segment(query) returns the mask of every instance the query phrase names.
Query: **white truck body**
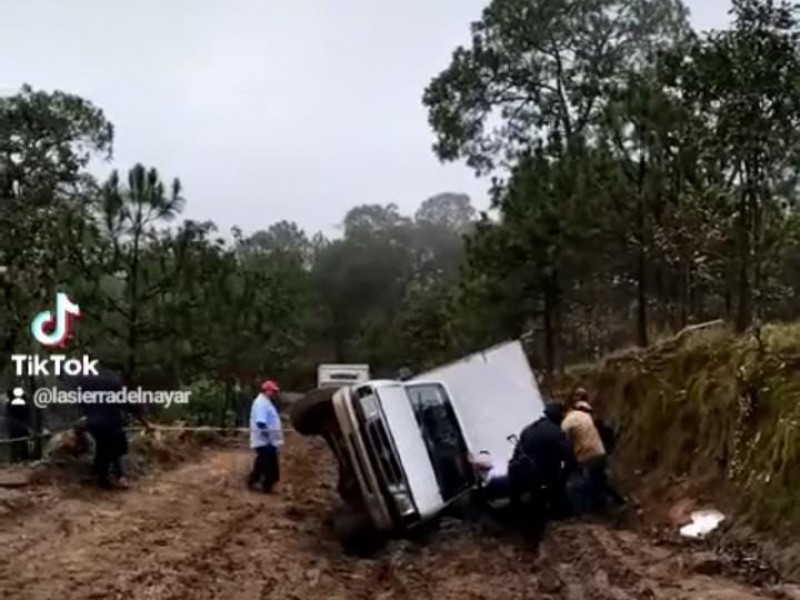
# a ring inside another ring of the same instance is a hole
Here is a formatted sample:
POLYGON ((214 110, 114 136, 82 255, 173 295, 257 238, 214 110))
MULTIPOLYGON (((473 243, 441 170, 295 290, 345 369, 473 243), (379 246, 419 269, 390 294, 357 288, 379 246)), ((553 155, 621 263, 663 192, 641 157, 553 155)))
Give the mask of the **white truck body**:
POLYGON ((513 446, 507 439, 512 435, 518 435, 524 427, 539 418, 544 413, 544 402, 520 341, 513 341, 497 345, 417 376, 410 381, 426 380, 443 382, 449 391, 469 448, 473 455, 486 450, 496 463, 507 463, 513 452, 513 446))
POLYGON ((370 369, 368 364, 320 364, 318 367, 317 388, 340 387, 355 384, 370 380, 370 369))

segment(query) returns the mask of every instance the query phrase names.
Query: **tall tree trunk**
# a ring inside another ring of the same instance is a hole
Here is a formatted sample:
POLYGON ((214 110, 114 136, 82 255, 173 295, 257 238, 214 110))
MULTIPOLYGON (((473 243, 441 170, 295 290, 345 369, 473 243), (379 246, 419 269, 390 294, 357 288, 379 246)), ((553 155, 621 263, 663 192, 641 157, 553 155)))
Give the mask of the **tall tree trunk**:
POLYGON ((724 301, 726 318, 730 320, 733 315, 733 295, 731 279, 730 275, 726 277, 724 295, 724 301))
POLYGON ((689 259, 684 255, 681 261, 680 302, 680 329, 684 328, 688 323, 691 310, 691 299, 692 295, 691 286, 691 279, 689 259))
POLYGON ((643 155, 639 161, 639 177, 637 194, 636 225, 637 231, 636 236, 638 244, 637 253, 637 340, 639 346, 644 347, 648 345, 647 284, 648 272, 646 240, 646 224, 644 188, 646 173, 646 162, 643 155))
POLYGON ((689 287, 689 312, 690 316, 695 322, 702 321, 703 309, 703 286, 698 284, 698 278, 696 275, 696 269, 691 267, 688 275, 689 279, 688 283, 689 287))
POLYGON ((143 233, 142 229, 142 214, 141 204, 139 204, 135 225, 131 262, 130 277, 130 312, 129 327, 127 339, 128 353, 124 374, 126 383, 132 384, 136 371, 136 353, 138 344, 139 288, 139 269, 141 237, 143 233))
POLYGON ((654 319, 658 323, 663 323, 668 315, 668 310, 664 307, 668 307, 669 299, 667 288, 665 281, 665 268, 662 262, 653 266, 652 273, 653 273, 652 290, 655 300, 655 305, 657 308, 654 319))
MULTIPOLYGON (((647 252, 647 234, 646 230, 647 222, 645 195, 645 181, 647 177, 647 160, 642 150, 639 160, 638 177, 636 195, 636 240, 638 245, 636 259, 636 341, 643 349, 648 345, 647 332, 647 279, 648 275, 647 252)), ((644 148, 645 142, 642 135, 639 147, 644 148)))
POLYGON ((554 368, 558 369, 563 375, 565 372, 566 363, 569 358, 567 354, 568 350, 564 341, 563 327, 564 323, 564 303, 557 299, 555 312, 554 357, 554 368))
POLYGON ((644 347, 648 346, 648 325, 647 302, 647 262, 643 245, 641 243, 638 251, 637 268, 637 342, 639 346, 644 347))
POLYGON ((762 188, 759 174, 757 174, 759 183, 756 189, 750 194, 749 203, 749 213, 751 216, 751 235, 753 271, 753 283, 752 287, 753 293, 751 303, 751 320, 754 316, 758 321, 761 310, 761 304, 763 280, 762 244, 763 215, 762 211, 761 192, 762 188))
POLYGON ((228 411, 234 405, 233 396, 233 392, 231 380, 229 374, 226 374, 224 396, 219 417, 219 427, 226 427, 229 425, 227 421, 228 411))
POLYGON ((738 228, 739 246, 738 302, 736 320, 736 331, 741 332, 747 329, 751 321, 751 305, 750 264, 751 243, 750 238, 750 221, 748 212, 750 188, 749 176, 744 192, 740 195, 739 208, 739 224, 738 228))
POLYGON ((545 342, 545 357, 546 369, 548 376, 553 374, 555 366, 555 342, 554 323, 555 301, 553 293, 548 285, 545 290, 544 299, 544 309, 543 313, 545 342))
POLYGON ((334 325, 332 330, 334 349, 334 362, 338 363, 342 363, 346 362, 345 351, 346 337, 346 333, 344 317, 344 311, 339 311, 336 307, 332 311, 332 315, 334 325))

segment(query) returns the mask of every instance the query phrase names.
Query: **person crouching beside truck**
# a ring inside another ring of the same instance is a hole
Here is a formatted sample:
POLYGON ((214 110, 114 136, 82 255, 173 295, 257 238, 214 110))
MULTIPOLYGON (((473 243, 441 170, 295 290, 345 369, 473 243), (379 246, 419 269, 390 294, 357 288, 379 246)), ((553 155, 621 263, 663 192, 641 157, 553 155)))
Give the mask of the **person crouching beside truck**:
POLYGON ((564 419, 562 426, 572 445, 573 452, 579 468, 578 486, 571 485, 574 507, 578 513, 603 509, 609 499, 618 506, 623 506, 626 502, 610 483, 608 476, 608 456, 603 440, 594 419, 592 408, 588 401, 588 394, 584 388, 577 388, 573 395, 573 406, 564 419))
MULTIPOLYGON (((95 451, 92 470, 100 487, 108 489, 115 488, 125 489, 129 486, 123 461, 129 450, 126 428, 130 417, 134 418, 148 431, 152 431, 152 427, 145 417, 141 405, 127 401, 94 401, 88 396, 81 396, 80 404, 83 414, 76 431, 82 435, 87 432, 93 438, 95 451)), ((105 363, 101 363, 98 375, 63 376, 62 381, 73 389, 83 393, 106 394, 117 394, 123 392, 125 387, 121 376, 105 363)))
POLYGON ((277 383, 267 379, 261 386, 261 391, 252 403, 250 417, 250 445, 255 453, 254 463, 248 481, 248 486, 252 489, 272 494, 275 485, 280 479, 279 453, 283 443, 283 437, 282 426, 276 404, 280 390, 277 383))
POLYGON ((509 471, 512 495, 517 496, 529 494, 532 502, 530 509, 530 531, 535 539, 541 536, 545 523, 549 519, 566 517, 569 511, 566 490, 567 473, 571 470, 574 460, 570 448, 569 440, 560 427, 564 417, 563 407, 555 402, 549 402, 545 405, 543 417, 523 429, 509 465, 509 471))

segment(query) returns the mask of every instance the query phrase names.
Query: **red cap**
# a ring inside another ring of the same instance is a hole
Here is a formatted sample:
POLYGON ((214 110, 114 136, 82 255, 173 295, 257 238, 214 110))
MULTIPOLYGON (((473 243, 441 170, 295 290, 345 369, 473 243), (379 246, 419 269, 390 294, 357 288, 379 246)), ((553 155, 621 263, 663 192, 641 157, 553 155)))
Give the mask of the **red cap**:
POLYGON ((261 385, 261 389, 262 393, 276 393, 280 391, 280 389, 278 385, 275 381, 271 380, 264 380, 261 385))

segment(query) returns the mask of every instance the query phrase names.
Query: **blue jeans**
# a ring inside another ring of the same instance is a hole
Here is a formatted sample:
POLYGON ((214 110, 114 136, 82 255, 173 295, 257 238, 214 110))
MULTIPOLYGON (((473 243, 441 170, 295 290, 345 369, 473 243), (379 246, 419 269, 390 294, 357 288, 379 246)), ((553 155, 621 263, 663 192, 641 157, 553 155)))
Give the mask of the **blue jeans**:
POLYGON ((581 470, 570 475, 567 485, 567 495, 573 514, 578 515, 584 514, 591 510, 591 495, 589 489, 588 483, 581 470))
POLYGON ((607 456, 598 456, 581 465, 579 471, 572 476, 568 484, 568 495, 574 511, 578 514, 601 510, 605 508, 609 500, 618 506, 624 505, 625 501, 611 484, 608 478, 607 469, 607 456))
POLYGON ((128 444, 125 430, 119 427, 99 425, 89 425, 88 430, 95 442, 95 452, 93 470, 101 486, 108 486, 111 482, 110 477, 123 478, 125 474, 122 458, 128 451, 128 444))
POLYGON ((489 480, 482 489, 482 492, 485 498, 490 500, 510 497, 510 485, 508 475, 504 476, 496 477, 489 480))

